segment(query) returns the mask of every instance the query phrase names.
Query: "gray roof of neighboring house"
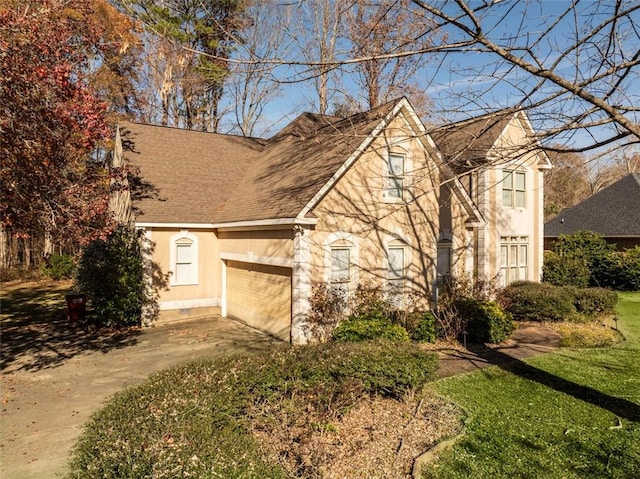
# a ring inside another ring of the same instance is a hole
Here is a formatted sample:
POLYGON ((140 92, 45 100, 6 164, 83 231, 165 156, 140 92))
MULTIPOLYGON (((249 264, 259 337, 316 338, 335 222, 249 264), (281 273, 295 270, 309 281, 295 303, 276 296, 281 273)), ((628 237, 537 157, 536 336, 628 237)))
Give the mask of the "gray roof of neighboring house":
POLYGON ((307 113, 300 116, 275 136, 267 140, 199 132, 163 127, 126 123, 120 126, 125 159, 140 170, 131 183, 136 221, 143 223, 215 223, 296 217, 380 123, 393 109, 397 102, 391 102, 370 111, 344 119, 307 113))
POLYGON ((608 237, 640 236, 640 173, 634 173, 626 176, 573 207, 564 210, 556 217, 545 223, 544 232, 544 237, 557 237, 562 234, 569 234, 579 231, 592 231, 608 237))

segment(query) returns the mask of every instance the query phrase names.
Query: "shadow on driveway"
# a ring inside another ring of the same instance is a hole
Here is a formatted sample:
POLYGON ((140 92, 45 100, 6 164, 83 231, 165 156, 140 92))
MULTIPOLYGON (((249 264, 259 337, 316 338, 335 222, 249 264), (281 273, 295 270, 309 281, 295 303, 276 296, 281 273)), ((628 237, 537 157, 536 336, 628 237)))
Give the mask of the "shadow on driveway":
POLYGON ((140 328, 130 328, 118 331, 105 329, 87 331, 78 325, 70 324, 66 318, 65 294, 70 293, 70 283, 55 284, 47 283, 28 283, 15 286, 3 287, 0 339, 2 346, 2 357, 0 363, 0 369, 4 372, 23 370, 36 372, 45 369, 59 366, 79 355, 94 352, 106 352, 136 344, 141 333, 140 328))

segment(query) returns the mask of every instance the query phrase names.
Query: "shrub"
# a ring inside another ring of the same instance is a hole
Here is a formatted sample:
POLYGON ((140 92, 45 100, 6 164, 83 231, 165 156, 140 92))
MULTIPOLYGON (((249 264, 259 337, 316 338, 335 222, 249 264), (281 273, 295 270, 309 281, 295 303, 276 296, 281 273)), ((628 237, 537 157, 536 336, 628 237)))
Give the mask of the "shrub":
POLYGON ((47 258, 41 266, 41 271, 44 276, 54 280, 71 279, 74 275, 76 267, 74 260, 70 255, 62 254, 54 254, 47 258))
POLYGON ((515 328, 513 323, 511 314, 505 311, 494 301, 480 301, 469 298, 456 302, 458 312, 464 320, 466 325, 466 329, 470 341, 484 343, 500 343, 509 338, 515 328))
POLYGON ((544 259, 542 281, 557 286, 572 286, 580 288, 586 288, 589 284, 591 273, 584 258, 571 255, 561 255, 553 251, 549 251, 544 254, 544 259))
POLYGON ((391 318, 392 313, 396 309, 386 296, 383 286, 366 284, 359 284, 350 300, 349 307, 353 316, 365 316, 387 318, 391 318))
POLYGON ((420 342, 434 342, 436 338, 436 321, 434 315, 429 311, 424 312, 414 312, 409 314, 409 319, 414 326, 410 329, 406 328, 412 340, 420 342))
MULTIPOLYGON (((568 235, 561 235, 553 245, 553 251, 561 257, 572 258, 570 261, 577 262, 583 261, 590 273, 588 286, 606 286, 610 277, 612 258, 612 254, 615 250, 615 245, 607 243, 599 234, 588 231, 581 231, 568 235)), ((573 284, 557 284, 560 285, 575 285, 573 284)), ((575 286, 585 286, 576 283, 575 286)))
POLYGON ((150 301, 147 291, 143 271, 143 265, 138 234, 130 227, 120 226, 105 240, 97 240, 89 244, 83 251, 78 267, 76 279, 76 289, 88 294, 99 323, 109 327, 118 327, 140 324, 143 307, 150 301))
POLYGON ((450 340, 454 340, 458 338, 466 326, 466 322, 458 310, 458 302, 470 299, 481 301, 486 301, 493 297, 496 293, 496 288, 497 280, 484 280, 480 279, 475 281, 467 276, 454 277, 452 276, 447 278, 440 284, 437 305, 436 328, 438 336, 450 340))
POLYGON ((573 298, 574 305, 578 313, 594 318, 604 314, 614 314, 614 308, 618 301, 618 297, 616 293, 610 290, 602 288, 564 288, 573 298))
POLYGON ((640 245, 622 252, 616 252, 611 261, 610 275, 607 286, 622 291, 640 291, 640 245))
POLYGON ((310 302, 310 309, 305 319, 305 331, 308 335, 310 339, 319 342, 325 342, 331 338, 331 335, 337 324, 344 318, 347 305, 347 299, 345 293, 340 288, 332 287, 327 283, 323 282, 313 287, 310 302))
POLYGON ((342 322, 334 329, 332 337, 334 341, 343 342, 355 342, 370 341, 380 339, 386 339, 394 341, 409 341, 409 336, 406 330, 402 326, 392 323, 388 319, 381 317, 380 313, 375 313, 368 316, 351 316, 346 320, 342 322))
POLYGON ((575 317, 576 311, 572 295, 568 294, 568 290, 545 283, 521 282, 514 282, 501 291, 498 300, 501 306, 508 312, 512 314, 513 318, 518 321, 560 321, 575 317))

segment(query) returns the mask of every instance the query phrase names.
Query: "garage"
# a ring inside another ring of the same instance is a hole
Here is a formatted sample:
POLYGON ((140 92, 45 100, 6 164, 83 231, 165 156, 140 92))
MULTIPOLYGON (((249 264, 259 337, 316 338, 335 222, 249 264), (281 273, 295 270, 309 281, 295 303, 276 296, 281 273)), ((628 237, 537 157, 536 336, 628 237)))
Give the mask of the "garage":
POLYGON ((277 337, 286 341, 290 341, 291 323, 291 284, 292 272, 291 268, 234 261, 227 261, 226 274, 226 294, 227 316, 241 320, 258 329, 266 331, 277 337))

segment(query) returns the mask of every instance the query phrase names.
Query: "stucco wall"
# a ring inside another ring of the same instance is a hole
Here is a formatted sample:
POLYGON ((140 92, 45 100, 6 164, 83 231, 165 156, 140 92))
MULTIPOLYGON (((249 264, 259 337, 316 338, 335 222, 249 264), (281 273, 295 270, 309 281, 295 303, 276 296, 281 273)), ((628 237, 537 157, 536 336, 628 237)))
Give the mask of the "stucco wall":
POLYGON ((352 166, 312 212, 319 218, 315 230, 310 232, 311 272, 313 284, 329 279, 329 262, 330 244, 336 240, 349 241, 352 245, 352 288, 362 282, 380 283, 386 280, 388 275, 387 248, 391 242, 404 242, 406 275, 405 288, 430 294, 435 275, 436 249, 439 226, 439 173, 434 163, 429 158, 418 140, 407 136, 406 124, 398 117, 387 130, 385 135, 376 140, 352 166), (385 192, 386 164, 389 150, 407 154, 406 178, 407 192, 416 198, 413 202, 408 195, 404 201, 395 201, 386 197, 385 192))
POLYGON ((160 290, 160 306, 161 310, 170 309, 184 309, 219 306, 220 288, 219 280, 220 274, 218 242, 212 229, 146 228, 146 237, 151 241, 152 247, 151 259, 154 268, 158 268, 161 273, 165 275, 171 271, 170 259, 171 255, 171 238, 178 233, 183 232, 198 238, 198 277, 197 284, 183 285, 170 285, 170 279, 165 288, 160 290))

